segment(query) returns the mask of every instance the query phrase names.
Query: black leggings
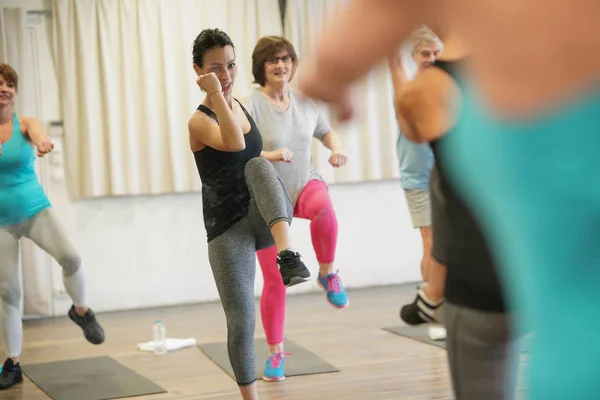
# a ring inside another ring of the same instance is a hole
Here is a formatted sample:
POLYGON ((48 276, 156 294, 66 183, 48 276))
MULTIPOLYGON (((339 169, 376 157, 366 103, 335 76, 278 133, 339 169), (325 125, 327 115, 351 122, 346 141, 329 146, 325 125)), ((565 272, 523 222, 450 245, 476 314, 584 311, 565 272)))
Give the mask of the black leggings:
POLYGON ((283 220, 291 223, 293 212, 292 203, 273 165, 266 159, 258 157, 249 161, 245 168, 245 178, 251 194, 248 214, 225 232, 208 243, 208 254, 215 281, 226 317, 228 334, 227 343, 229 357, 238 385, 247 386, 255 382, 256 374, 254 340, 255 322, 255 304, 254 285, 256 265, 255 251, 273 246, 274 240, 270 232, 272 225, 283 220))

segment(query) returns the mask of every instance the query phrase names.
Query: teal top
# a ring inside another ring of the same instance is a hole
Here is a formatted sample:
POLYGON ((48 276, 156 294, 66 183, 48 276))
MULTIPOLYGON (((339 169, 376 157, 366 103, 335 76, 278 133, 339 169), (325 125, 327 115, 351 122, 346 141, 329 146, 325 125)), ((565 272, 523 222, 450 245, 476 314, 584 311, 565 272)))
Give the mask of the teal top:
POLYGON ((14 114, 12 135, 8 141, 2 144, 2 153, 0 157, 0 226, 14 225, 28 220, 36 215, 45 208, 52 206, 38 180, 35 170, 36 153, 33 147, 22 133, 17 114, 14 114))
POLYGON ((597 366, 600 358, 600 205, 600 88, 557 108, 550 114, 519 121, 502 120, 490 114, 484 107, 474 88, 467 85, 464 89, 464 113, 455 134, 446 141, 448 163, 452 177, 481 220, 499 264, 499 273, 508 298, 518 309, 518 329, 534 332, 528 369, 528 399, 537 400, 598 398, 600 383, 597 366))

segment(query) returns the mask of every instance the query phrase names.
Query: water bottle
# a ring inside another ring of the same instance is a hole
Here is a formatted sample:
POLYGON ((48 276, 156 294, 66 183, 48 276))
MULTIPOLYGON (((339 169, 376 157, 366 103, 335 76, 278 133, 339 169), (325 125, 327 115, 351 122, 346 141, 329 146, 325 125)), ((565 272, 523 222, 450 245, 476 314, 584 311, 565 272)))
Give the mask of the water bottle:
POLYGON ((154 326, 153 331, 154 350, 154 354, 158 355, 162 355, 167 353, 167 349, 166 342, 167 338, 166 327, 161 320, 157 320, 154 326))

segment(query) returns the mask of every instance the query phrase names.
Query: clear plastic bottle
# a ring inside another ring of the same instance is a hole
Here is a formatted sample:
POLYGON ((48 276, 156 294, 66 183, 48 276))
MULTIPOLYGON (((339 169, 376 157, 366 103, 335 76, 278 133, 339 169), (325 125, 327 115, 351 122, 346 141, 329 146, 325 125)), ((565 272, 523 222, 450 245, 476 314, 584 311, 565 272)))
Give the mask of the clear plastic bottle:
POLYGON ((153 331, 154 350, 154 354, 158 355, 162 355, 167 353, 167 348, 166 343, 167 337, 166 326, 161 320, 157 320, 154 326, 153 331))

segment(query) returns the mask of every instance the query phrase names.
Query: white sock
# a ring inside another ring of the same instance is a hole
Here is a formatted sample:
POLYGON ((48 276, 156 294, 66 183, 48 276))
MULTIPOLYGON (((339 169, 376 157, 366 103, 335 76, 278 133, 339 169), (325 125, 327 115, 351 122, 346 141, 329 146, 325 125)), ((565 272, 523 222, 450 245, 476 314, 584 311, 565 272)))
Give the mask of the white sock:
POLYGON ((426 296, 424 289, 420 289, 418 292, 419 295, 430 307, 434 308, 441 304, 444 300, 444 298, 443 297, 436 301, 435 302, 426 296))

